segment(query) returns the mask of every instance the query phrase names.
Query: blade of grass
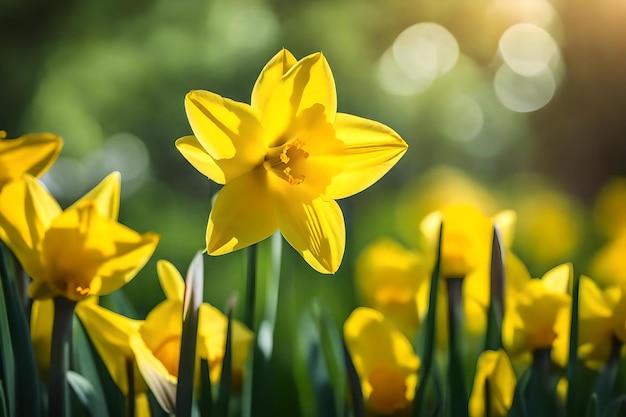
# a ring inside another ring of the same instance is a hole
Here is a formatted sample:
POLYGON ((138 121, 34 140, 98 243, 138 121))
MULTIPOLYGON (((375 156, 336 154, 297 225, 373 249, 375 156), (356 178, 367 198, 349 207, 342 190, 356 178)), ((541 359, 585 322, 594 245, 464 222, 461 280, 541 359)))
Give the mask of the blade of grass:
POLYGON ((468 414, 468 399, 465 372, 463 358, 463 336, 462 332, 463 324, 463 307, 462 292, 463 278, 448 278, 445 280, 447 288, 449 343, 448 350, 449 354, 448 371, 448 388, 451 399, 450 403, 451 417, 466 417, 468 414))
POLYGON ((566 371, 566 375, 568 383, 566 402, 566 415, 569 417, 576 417, 580 416, 585 408, 583 403, 583 399, 580 395, 579 378, 578 371, 579 367, 578 352, 579 324, 580 288, 580 276, 573 275, 572 292, 571 324, 570 329, 569 354, 566 371))
POLYGON ((431 284, 429 298, 429 305, 422 339, 421 340, 423 346, 418 346, 421 351, 421 364, 418 381, 414 398, 413 415, 415 417, 424 415, 426 386, 429 381, 430 374, 434 360, 434 348, 436 333, 436 316, 437 302, 439 287, 441 260, 441 248, 443 228, 443 222, 440 226, 437 251, 435 264, 431 278, 431 284))
POLYGON ((16 406, 15 402, 16 396, 15 361, 10 328, 9 312, 7 306, 9 294, 6 294, 5 290, 10 284, 11 277, 8 272, 6 254, 3 244, 0 244, 0 278, 1 282, 0 289, 0 366, 3 395, 8 415, 15 416, 15 412, 16 406))
POLYGON ((88 380, 91 384, 93 388, 93 398, 91 402, 98 416, 109 417, 109 407, 111 406, 105 398, 104 390, 95 360, 94 360, 89 340, 79 319, 75 315, 73 323, 72 360, 72 366, 74 370, 88 380))
POLYGON ((315 303, 314 308, 317 317, 316 321, 319 329, 320 341, 323 356, 329 379, 333 389, 334 394, 335 416, 340 417, 344 416, 346 409, 344 400, 346 393, 346 371, 343 363, 342 338, 338 328, 331 318, 329 313, 322 303, 315 303))
POLYGON ((176 415, 179 417, 191 417, 193 405, 194 376, 196 355, 197 333, 198 326, 199 310, 203 297, 203 280, 204 270, 202 252, 198 252, 194 257, 190 265, 186 276, 185 285, 185 291, 183 315, 183 326, 181 340, 181 345, 179 363, 178 381, 176 389, 176 415))
POLYGON ((354 417, 365 417, 365 411, 364 399, 362 391, 360 379, 344 340, 343 345, 343 350, 346 372, 348 379, 348 384, 352 408, 354 417))
POLYGON ((257 285, 257 244, 253 244, 247 248, 246 291, 244 310, 244 323, 250 330, 254 331, 256 327, 255 322, 256 291, 257 285))
POLYGON ((200 416, 203 417, 211 417, 213 413, 213 400, 211 378, 210 380, 209 364, 206 359, 202 358, 200 362, 200 394, 198 399, 200 416))
POLYGON ((226 332, 226 338, 224 350, 223 361, 221 372, 218 396, 216 406, 218 416, 228 417, 229 413, 229 409, 232 383, 232 316, 236 298, 232 297, 229 303, 228 312, 228 320, 226 332))
POLYGON ((492 251, 490 271, 490 290, 491 294, 488 312, 488 318, 486 335, 485 340, 485 350, 497 350, 502 347, 501 327, 504 309, 504 299, 505 277, 504 258, 500 235, 497 226, 493 228, 492 251))

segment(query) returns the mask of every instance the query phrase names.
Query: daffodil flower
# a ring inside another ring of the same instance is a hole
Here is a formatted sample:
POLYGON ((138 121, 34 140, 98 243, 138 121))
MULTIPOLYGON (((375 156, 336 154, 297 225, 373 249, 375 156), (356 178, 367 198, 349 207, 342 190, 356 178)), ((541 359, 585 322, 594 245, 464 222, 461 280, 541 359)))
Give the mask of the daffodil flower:
MULTIPOLYGON (((507 281, 505 288, 506 293, 523 285, 530 277, 526 267, 510 250, 512 244, 516 219, 516 213, 510 210, 501 211, 491 218, 482 213, 477 207, 465 203, 446 206, 426 216, 422 221, 420 226, 422 233, 426 240, 426 245, 433 259, 437 246, 440 225, 443 221, 443 231, 441 253, 441 277, 446 278, 463 278, 463 306, 465 319, 465 330, 470 334, 476 335, 484 332, 487 321, 487 311, 490 301, 491 262, 494 227, 498 228, 502 240, 507 281)), ((420 293, 420 301, 427 302, 429 289, 427 285, 420 293)), ((439 332, 438 338, 445 338, 445 332, 439 332)), ((442 317, 445 318, 445 310, 442 306, 442 317)), ((439 343, 446 341, 439 339, 439 343)))
POLYGON ((501 349, 496 351, 490 350, 482 352, 478 358, 473 386, 469 401, 469 413, 470 417, 481 417, 485 416, 502 417, 506 417, 512 404, 516 383, 516 377, 511 363, 506 353, 501 349), (486 399, 486 388, 488 390, 490 405, 490 410, 486 411, 485 397, 486 399))
POLYGON ((35 299, 46 299, 61 296, 73 301, 80 301, 91 295, 104 295, 116 290, 133 278, 153 253, 159 240, 158 236, 152 233, 140 234, 118 223, 120 173, 113 173, 73 205, 63 211, 57 202, 35 178, 27 174, 23 179, 7 184, 0 195, 0 236, 14 253, 27 273, 33 280, 29 288, 29 295, 35 299))
POLYGON ((370 308, 360 307, 353 311, 344 324, 343 331, 347 347, 361 381, 363 394, 366 405, 373 413, 388 414, 408 408, 413 400, 417 380, 417 372, 420 365, 420 361, 408 339, 388 320, 379 312, 370 308))
POLYGON ((50 133, 30 134, 24 135, 16 139, 6 139, 6 132, 0 130, 0 190, 9 182, 20 179, 23 175, 27 173, 33 176, 38 177, 44 173, 51 166, 58 156, 62 147, 62 139, 58 136, 50 133))
POLYGON ((253 88, 250 105, 233 101, 207 91, 194 90, 187 94, 185 101, 186 113, 194 135, 178 139, 176 146, 185 158, 199 171, 212 180, 224 186, 218 194, 209 218, 206 236, 207 252, 212 255, 221 255, 259 242, 278 230, 315 270, 324 273, 335 273, 341 262, 345 246, 345 227, 342 212, 335 200, 350 196, 364 190, 383 176, 406 151, 407 145, 396 132, 381 123, 338 112, 334 80, 328 63, 321 53, 312 54, 298 61, 288 50, 282 50, 264 67, 253 88))
POLYGON ((561 366, 565 366, 567 362, 567 347, 569 340, 571 305, 571 296, 568 292, 573 272, 571 264, 567 263, 549 270, 541 279, 530 279, 521 291, 516 293, 507 307, 503 321, 502 334, 504 344, 511 357, 537 350, 552 349, 552 360, 561 366))
POLYGON ((372 243, 362 252, 357 261, 355 282, 364 304, 381 312, 389 319, 406 335, 410 338, 418 330, 420 323, 420 312, 427 308, 427 301, 423 303, 418 303, 418 294, 420 289, 427 286, 430 275, 423 258, 419 254, 406 249, 392 239, 382 238, 372 243))
MULTIPOLYGON (((136 375, 135 395, 145 393, 149 388, 166 411, 172 412, 175 408, 175 398, 182 333, 184 281, 177 269, 169 262, 161 260, 157 264, 157 271, 166 299, 149 312, 145 320, 134 320, 108 310, 92 303, 82 303, 78 305, 76 312, 114 381, 125 395, 129 395, 128 388, 127 361, 133 362, 136 375)), ((197 347, 197 357, 208 359, 211 382, 218 382, 220 375, 226 338, 227 318, 221 312, 208 304, 203 303, 200 308, 197 347)), ((247 353, 253 336, 250 330, 235 320, 232 328, 233 334, 233 354, 232 361, 234 384, 240 384, 247 353)))

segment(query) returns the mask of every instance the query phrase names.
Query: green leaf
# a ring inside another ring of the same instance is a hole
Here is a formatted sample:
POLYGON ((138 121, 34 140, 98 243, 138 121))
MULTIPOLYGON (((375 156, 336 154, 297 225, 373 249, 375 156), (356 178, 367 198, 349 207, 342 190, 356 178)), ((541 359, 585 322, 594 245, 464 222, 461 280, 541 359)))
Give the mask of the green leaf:
MULTIPOLYGON (((93 392, 89 403, 93 406, 92 417, 109 417, 107 400, 105 398, 103 386, 100 380, 100 376, 97 366, 93 357, 93 352, 90 343, 80 320, 75 315, 73 325, 72 364, 76 374, 86 379, 91 385, 93 392)), ((79 392, 75 394, 80 397, 79 392)))
POLYGON ((550 349, 542 349, 533 351, 533 363, 530 369, 530 376, 524 394, 525 405, 527 414, 533 417, 551 417, 556 415, 557 406, 556 403, 556 383, 553 376, 550 371, 551 362, 550 355, 550 349))
POLYGON ((618 397, 611 400, 606 406, 603 412, 601 413, 602 417, 622 417, 626 415, 626 395, 622 395, 618 397))
POLYGON ((12 278, 9 275, 7 265, 6 251, 4 249, 3 243, 0 252, 0 331, 0 367, 3 392, 3 398, 9 416, 16 416, 16 384, 15 361, 10 328, 10 317, 7 303, 10 296, 4 289, 10 287, 12 278))
POLYGON ((448 319, 449 339, 448 354, 449 352, 448 373, 448 388, 451 399, 449 403, 452 417, 466 417, 468 414, 468 396, 467 392, 465 371, 463 359, 463 334, 462 330, 463 322, 463 314, 462 291, 463 278, 447 278, 446 281, 448 305, 448 319))
MULTIPOLYGON (((106 411, 102 413, 102 405, 91 382, 83 376, 76 372, 69 370, 67 373, 67 378, 68 384, 78 399, 84 410, 88 411, 88 415, 92 417, 106 416, 106 411)), ((76 410, 72 410, 72 415, 75 415, 76 410)))
POLYGON ((0 379, 0 417, 9 417, 9 414, 7 408, 7 404, 5 396, 4 384, 2 379, 0 379))
POLYGON ((178 383, 176 389, 176 415, 179 417, 191 417, 193 405, 194 378, 199 310, 203 297, 203 280, 204 270, 202 252, 197 252, 190 265, 186 276, 185 285, 185 292, 183 314, 183 327, 182 332, 179 365, 178 383))
POLYGON ((529 368, 524 372, 518 380, 515 388, 513 400, 511 407, 509 411, 509 417, 527 417, 525 398, 525 393, 530 379, 531 373, 531 369, 529 368))
POLYGON ((621 341, 614 336, 611 352, 608 360, 601 370, 595 383, 593 391, 597 397, 597 403, 599 406, 599 414, 603 416, 605 415, 605 411, 611 401, 615 395, 617 381, 620 369, 620 364, 622 345, 621 341))
POLYGON ((344 365, 342 347, 342 336, 337 326, 330 316, 330 314, 322 303, 314 303, 314 311, 317 317, 316 321, 318 328, 320 338, 319 340, 329 380, 333 390, 334 395, 335 417, 344 417, 346 410, 344 398, 346 394, 346 370, 344 365))
POLYGON ((256 290, 257 286, 257 244, 253 244, 246 249, 247 253, 246 285, 246 291, 244 309, 244 323, 252 332, 256 328, 255 323, 256 290))
POLYGON ((353 417, 361 417, 365 416, 365 407, 363 394, 362 392, 360 379, 344 339, 343 345, 343 349, 346 373, 348 377, 348 384, 353 413, 353 417))
POLYGON ((226 334, 226 338, 224 350, 223 362, 220 377, 219 389, 216 407, 219 416, 228 417, 229 413, 229 409, 232 383, 232 318, 235 301, 232 298, 228 309, 228 320, 226 334))
POLYGON ((587 404, 586 412, 585 416, 588 417, 597 417, 599 414, 597 400, 597 395, 594 393, 592 393, 587 404))
POLYGON ((569 349, 569 355, 566 373, 568 384, 566 404, 566 416, 573 417, 581 416, 584 410, 583 397, 581 394, 581 388, 580 384, 578 352, 579 326, 580 285, 580 276, 573 275, 572 296, 571 320, 569 349))
POLYGON ((74 326, 73 342, 75 343, 75 347, 73 351, 74 364, 76 365, 76 369, 94 384, 97 392, 98 390, 97 385, 99 384, 109 415, 114 416, 120 416, 124 415, 125 409, 125 397, 112 378, 106 366, 88 337, 84 327, 80 320, 77 320, 80 326, 74 326), (94 371, 91 367, 95 368, 96 376, 91 376, 94 371), (86 341, 85 345, 82 341, 86 341))
POLYGON ((202 358, 200 361, 200 392, 198 400, 200 416, 203 417, 211 417, 213 413, 213 400, 211 378, 210 380, 209 364, 206 359, 202 358))
POLYGON ((257 260, 259 270, 263 271, 263 275, 257 278, 263 278, 265 282, 265 303, 262 320, 255 334, 255 338, 246 362, 242 393, 242 415, 247 417, 268 414, 272 406, 271 386, 267 382, 272 379, 272 370, 271 363, 273 355, 275 337, 274 330, 276 323, 282 266, 282 245, 283 239, 280 232, 276 232, 268 239, 259 243, 257 260))
POLYGON ((418 375, 418 382, 415 393, 413 411, 413 416, 423 416, 426 404, 425 400, 426 388, 429 381, 429 376, 435 360, 434 355, 434 351, 436 326, 437 304, 440 277, 441 259, 441 250, 443 227, 443 222, 440 227, 438 241, 437 256, 431 278, 431 284, 429 298, 429 305, 426 320, 422 328, 417 349, 420 353, 421 365, 418 375))
POLYGON ((501 240, 497 227, 494 227, 492 243, 492 250, 490 272, 490 292, 491 294, 487 318, 488 318, 484 350, 497 350, 502 347, 502 338, 501 333, 504 305, 505 268, 501 240))

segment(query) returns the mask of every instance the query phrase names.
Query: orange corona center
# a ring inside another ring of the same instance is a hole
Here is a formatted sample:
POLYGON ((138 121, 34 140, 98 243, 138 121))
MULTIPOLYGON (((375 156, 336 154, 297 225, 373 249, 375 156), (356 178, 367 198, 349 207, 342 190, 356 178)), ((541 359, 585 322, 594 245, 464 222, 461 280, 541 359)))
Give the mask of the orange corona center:
POLYGON ((302 183, 305 179, 305 162, 309 155, 304 148, 305 144, 301 139, 297 139, 284 145, 276 147, 270 149, 265 158, 264 166, 288 182, 292 185, 297 185, 302 183))

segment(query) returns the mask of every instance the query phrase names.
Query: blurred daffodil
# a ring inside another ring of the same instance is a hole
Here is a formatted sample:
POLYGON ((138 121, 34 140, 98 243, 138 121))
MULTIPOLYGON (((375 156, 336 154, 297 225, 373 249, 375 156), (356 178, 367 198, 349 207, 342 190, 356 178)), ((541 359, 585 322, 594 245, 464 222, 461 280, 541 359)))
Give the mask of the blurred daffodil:
MULTIPOLYGON (((91 303, 80 303, 76 311, 112 378, 124 394, 128 395, 127 362, 132 363, 136 377, 135 393, 144 393, 149 388, 155 395, 161 406, 171 413, 174 409, 182 333, 184 281, 177 269, 169 262, 161 260, 157 263, 157 270, 160 282, 167 299, 151 309, 145 320, 133 320, 91 303)), ((208 359, 211 382, 218 382, 222 366, 228 319, 218 310, 204 302, 200 308, 198 329, 197 350, 197 357, 208 359)), ((244 365, 253 335, 250 330, 235 320, 232 327, 233 353, 232 361, 234 384, 240 385, 244 365)))
POLYGON ((480 184, 465 173, 453 167, 447 166, 437 166, 406 185, 400 195, 400 202, 398 206, 398 231, 407 241, 416 245, 420 243, 415 239, 419 234, 418 226, 414 220, 424 218, 429 214, 453 205, 469 205, 477 208, 480 212, 491 213, 495 211, 496 205, 494 197, 480 184))
POLYGON ((477 363, 473 386, 469 401, 469 413, 470 417, 482 417, 486 416, 499 417, 503 417, 507 416, 513 401, 516 383, 516 377, 509 358, 503 349, 496 350, 498 351, 489 350, 482 352, 479 357, 477 363), (489 398, 490 411, 486 410, 485 398, 489 398))
POLYGON ((176 142, 177 148, 196 169, 212 180, 224 186, 217 196, 209 218, 206 236, 208 254, 220 255, 249 246, 268 237, 277 229, 314 269, 323 273, 334 273, 341 263, 345 245, 345 227, 342 212, 335 200, 353 195, 370 186, 384 175, 406 151, 407 145, 391 128, 377 122, 338 112, 334 80, 328 63, 321 53, 312 54, 298 61, 288 50, 282 50, 269 61, 262 71, 252 91, 251 105, 233 101, 207 91, 193 90, 184 98, 187 116, 194 135, 181 138, 176 142))
POLYGON ((364 304, 381 312, 408 336, 413 335, 420 325, 420 311, 427 309, 426 305, 418 306, 418 293, 421 287, 427 286, 429 274, 423 259, 417 253, 409 251, 396 242, 388 238, 383 238, 373 243, 362 252, 357 261, 356 268, 356 284, 364 304))
POLYGON ((0 195, 0 226, 3 230, 0 236, 14 253, 27 273, 33 280, 29 288, 29 295, 35 299, 45 299, 61 296, 73 301, 79 301, 91 295, 104 295, 116 290, 129 281, 142 268, 154 251, 159 239, 157 235, 150 233, 140 234, 118 223, 120 173, 113 173, 64 212, 57 202, 35 178, 27 174, 24 179, 7 184, 0 195))
MULTIPOLYGON (((608 358, 610 354, 615 333, 613 315, 619 315, 619 303, 608 303, 614 299, 619 300, 620 296, 614 297, 604 293, 591 278, 581 275, 580 282, 579 328, 578 353, 587 366, 593 369, 599 369, 608 358)), ((626 321, 622 321, 620 328, 623 332, 626 321)))
MULTIPOLYGON (((525 282, 529 277, 525 266, 509 249, 512 243, 516 219, 515 212, 508 210, 502 211, 490 218, 473 205, 459 204, 447 206, 426 216, 421 223, 421 230, 426 239, 427 247, 433 259, 437 243, 439 226, 443 222, 441 277, 450 279, 463 278, 463 305, 466 331, 472 334, 482 334, 486 326, 486 314, 490 299, 491 261, 494 227, 498 228, 503 246, 505 267, 507 279, 513 282, 512 288, 517 288, 520 282, 525 282)), ((441 304, 439 316, 446 321, 445 304, 441 304)), ((421 290, 420 301, 428 300, 428 291, 421 290)), ((439 332, 441 337, 445 336, 445 332, 439 332)), ((509 286, 505 285, 507 293, 509 286)))
POLYGON ((602 287, 606 287, 616 285, 621 285, 626 283, 626 256, 624 256, 626 249, 626 229, 620 231, 617 235, 596 252, 591 262, 590 274, 602 287))
POLYGON ((0 190, 11 181, 20 179, 23 175, 27 173, 38 178, 51 166, 58 156, 62 147, 62 139, 58 136, 50 133, 30 134, 24 135, 16 139, 6 139, 6 132, 0 130, 0 190))
POLYGON ((571 303, 571 298, 569 290, 573 272, 572 265, 568 263, 554 268, 549 271, 540 279, 530 279, 525 286, 510 299, 505 312, 502 329, 503 343, 512 357, 537 350, 553 349, 552 354, 552 360, 561 366, 565 366, 567 359, 567 346, 569 342, 571 303))
POLYGON ((618 235, 626 229, 626 215, 623 208, 626 207, 626 177, 614 177, 607 182, 600 190, 595 200, 593 209, 594 219, 599 230, 607 237, 612 238, 618 235))
POLYGON ((551 184, 542 176, 527 174, 520 174, 505 184, 505 191, 501 194, 506 204, 517 212, 519 221, 517 226, 514 250, 521 256, 532 269, 545 270, 551 266, 572 259, 579 247, 583 233, 584 218, 582 205, 571 196, 551 184))
POLYGON ((408 339, 388 320, 378 311, 364 307, 359 307, 353 311, 344 324, 343 332, 346 344, 360 378, 365 402, 368 408, 373 412, 381 414, 388 414, 408 408, 413 400, 417 379, 417 372, 420 365, 420 361, 408 339))

